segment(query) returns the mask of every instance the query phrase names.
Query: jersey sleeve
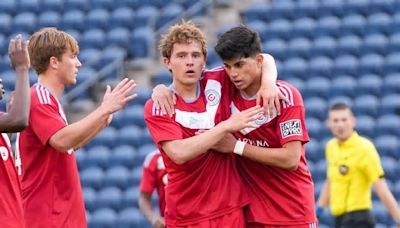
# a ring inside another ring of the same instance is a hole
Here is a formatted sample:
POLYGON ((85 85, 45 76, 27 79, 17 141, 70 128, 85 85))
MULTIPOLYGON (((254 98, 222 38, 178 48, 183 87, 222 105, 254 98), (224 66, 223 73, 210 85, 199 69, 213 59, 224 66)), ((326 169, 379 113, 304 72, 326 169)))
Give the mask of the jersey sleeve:
POLYGON ((302 99, 301 95, 297 89, 290 85, 281 83, 276 83, 281 92, 288 98, 289 102, 281 102, 281 113, 278 117, 276 133, 277 131, 282 145, 288 142, 293 141, 300 141, 303 143, 308 143, 309 139, 308 133, 305 124, 305 110, 302 99))
POLYGON ((157 176, 157 158, 156 153, 151 153, 146 156, 146 157, 143 164, 143 170, 140 187, 140 191, 151 195, 155 188, 156 188, 157 176))
POLYGON ((149 99, 145 105, 144 111, 145 121, 154 142, 159 148, 162 141, 167 141, 183 139, 183 134, 180 125, 167 115, 163 115, 161 116, 157 115, 153 115, 153 101, 149 99))
POLYGON ((30 112, 29 124, 43 145, 47 144, 49 140, 54 134, 67 125, 64 120, 59 113, 58 108, 53 105, 49 104, 39 104, 32 108, 30 112))
POLYGON ((375 182, 376 181, 380 178, 384 176, 384 171, 381 165, 380 158, 378 153, 373 143, 368 141, 369 142, 365 144, 366 148, 365 147, 366 151, 363 161, 362 162, 363 169, 364 167, 365 174, 368 178, 371 183, 375 182))

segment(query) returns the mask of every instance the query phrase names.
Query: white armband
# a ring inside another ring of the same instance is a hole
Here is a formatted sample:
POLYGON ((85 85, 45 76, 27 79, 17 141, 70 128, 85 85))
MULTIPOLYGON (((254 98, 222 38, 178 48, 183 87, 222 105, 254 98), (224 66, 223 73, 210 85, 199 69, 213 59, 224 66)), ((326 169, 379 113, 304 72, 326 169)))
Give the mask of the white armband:
POLYGON ((238 140, 237 141, 234 148, 233 152, 241 156, 243 156, 243 154, 246 143, 242 141, 238 140))

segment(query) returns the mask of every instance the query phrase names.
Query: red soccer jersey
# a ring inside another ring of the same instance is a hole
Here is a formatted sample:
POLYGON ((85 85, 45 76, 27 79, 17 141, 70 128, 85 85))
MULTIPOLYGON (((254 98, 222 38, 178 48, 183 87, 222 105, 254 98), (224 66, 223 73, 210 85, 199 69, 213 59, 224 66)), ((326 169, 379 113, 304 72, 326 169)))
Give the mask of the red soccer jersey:
POLYGON ((10 141, 6 133, 1 133, 0 138, 0 152, 2 160, 2 165, 0 165, 0 176, 1 180, 0 189, 0 221, 1 227, 20 228, 24 227, 24 218, 23 213, 21 193, 21 189, 17 174, 11 154, 11 148, 10 141))
POLYGON ((49 145, 49 139, 58 131, 68 125, 63 108, 54 95, 45 87, 41 85, 34 85, 31 89, 31 101, 29 125, 25 130, 21 132, 17 140, 17 152, 22 159, 21 176, 22 196, 26 223, 26 227, 33 228, 59 227, 66 228, 73 228, 86 227, 85 211, 81 188, 76 161, 73 151, 65 152, 61 152, 56 150, 49 145))
MULTIPOLYGON (((303 143, 301 156, 299 165, 296 171, 291 171, 266 165, 244 158, 238 159, 239 163, 238 167, 244 183, 246 187, 250 192, 250 203, 246 210, 246 217, 248 222, 257 222, 266 224, 287 225, 292 225, 316 222, 314 206, 314 187, 310 172, 307 166, 305 155, 305 145, 309 140, 308 134, 305 125, 305 112, 302 98, 300 92, 287 82, 278 81, 277 85, 280 90, 290 101, 289 103, 282 102, 281 107, 281 115, 273 118, 265 117, 260 118, 256 122, 260 127, 255 129, 253 128, 245 129, 237 133, 236 137, 243 141, 253 145, 274 148, 281 148, 283 144, 291 141, 298 140, 303 143)), ((244 99, 239 91, 235 95, 231 107, 232 113, 244 110, 255 105, 256 101, 244 99)))
POLYGON ((165 163, 168 175, 168 184, 166 188, 166 204, 165 217, 167 225, 175 226, 192 224, 222 216, 240 208, 247 204, 248 200, 247 194, 241 183, 236 167, 234 156, 216 152, 211 150, 181 165, 174 163, 161 148, 161 141, 179 140, 194 136, 199 129, 209 129, 229 116, 229 105, 233 87, 229 85, 223 85, 230 82, 223 69, 219 68, 213 71, 204 72, 204 76, 200 81, 198 91, 198 98, 189 103, 177 95, 177 101, 175 113, 171 119, 168 115, 161 116, 153 115, 152 110, 153 101, 149 100, 145 106, 145 120, 154 141, 160 150, 165 163))
POLYGON ((148 154, 145 159, 143 166, 143 171, 140 188, 141 192, 143 192, 151 195, 155 189, 157 190, 159 203, 160 215, 164 218, 165 204, 165 187, 168 181, 167 178, 167 174, 163 160, 160 152, 157 150, 148 154))

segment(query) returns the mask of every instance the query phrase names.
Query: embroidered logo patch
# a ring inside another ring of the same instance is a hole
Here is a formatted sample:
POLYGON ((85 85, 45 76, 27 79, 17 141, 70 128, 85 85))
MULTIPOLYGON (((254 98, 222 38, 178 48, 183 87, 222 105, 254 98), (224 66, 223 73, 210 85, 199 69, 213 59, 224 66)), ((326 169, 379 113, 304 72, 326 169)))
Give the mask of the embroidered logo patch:
POLYGON ((301 121, 298 119, 295 119, 280 123, 280 127, 282 138, 284 138, 295 135, 304 135, 302 134, 301 121))
POLYGON ((218 104, 220 100, 220 95, 217 91, 213 89, 210 89, 205 91, 205 95, 207 100, 207 104, 213 106, 218 104))
POLYGON ((262 116, 255 120, 255 123, 260 126, 266 123, 267 121, 268 123, 269 117, 267 117, 263 115, 262 116))

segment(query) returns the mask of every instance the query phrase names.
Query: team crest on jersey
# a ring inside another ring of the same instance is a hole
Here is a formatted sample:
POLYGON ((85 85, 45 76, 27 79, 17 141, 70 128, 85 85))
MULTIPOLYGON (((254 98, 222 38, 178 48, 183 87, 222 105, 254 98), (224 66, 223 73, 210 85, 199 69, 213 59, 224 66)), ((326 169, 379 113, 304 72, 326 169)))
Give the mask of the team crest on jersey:
POLYGON ((267 123, 269 119, 270 118, 263 115, 262 115, 257 119, 256 118, 255 123, 260 126, 266 123, 266 121, 267 123))
POLYGON ((298 119, 293 119, 282 123, 280 123, 280 127, 282 138, 285 138, 290 136, 299 135, 301 136, 302 134, 301 121, 298 119))
POLYGON ((3 161, 7 161, 9 156, 8 149, 6 147, 2 146, 1 148, 0 146, 0 153, 3 160, 3 161))
POLYGON ((220 95, 216 90, 212 89, 209 89, 205 91, 205 95, 207 100, 207 104, 213 106, 218 104, 220 100, 220 95))

